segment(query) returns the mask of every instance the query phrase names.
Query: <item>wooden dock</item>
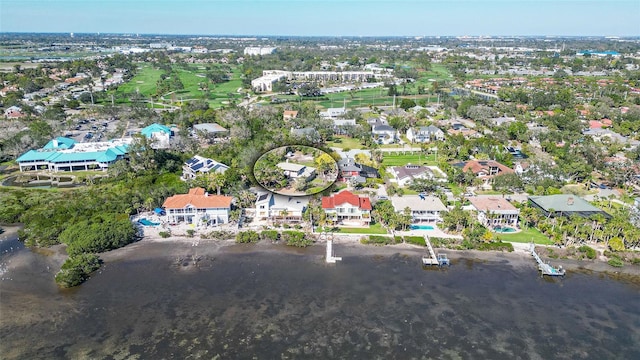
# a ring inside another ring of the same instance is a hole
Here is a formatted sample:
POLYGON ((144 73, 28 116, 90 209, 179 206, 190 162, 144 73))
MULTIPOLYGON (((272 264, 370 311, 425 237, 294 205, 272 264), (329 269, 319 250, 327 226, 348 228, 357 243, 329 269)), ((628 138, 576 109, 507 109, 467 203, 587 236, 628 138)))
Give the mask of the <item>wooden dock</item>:
POLYGON ((548 263, 543 262, 539 255, 535 251, 535 246, 532 242, 530 245, 530 251, 532 255, 538 264, 538 268, 541 273, 541 276, 547 275, 548 276, 564 276, 566 272, 561 266, 557 267, 558 268, 554 267, 548 263))
POLYGON ((445 265, 450 265, 449 259, 447 258, 446 254, 438 254, 437 256, 428 237, 429 236, 424 235, 425 243, 428 249, 429 254, 422 257, 423 266, 434 265, 440 266, 445 265))

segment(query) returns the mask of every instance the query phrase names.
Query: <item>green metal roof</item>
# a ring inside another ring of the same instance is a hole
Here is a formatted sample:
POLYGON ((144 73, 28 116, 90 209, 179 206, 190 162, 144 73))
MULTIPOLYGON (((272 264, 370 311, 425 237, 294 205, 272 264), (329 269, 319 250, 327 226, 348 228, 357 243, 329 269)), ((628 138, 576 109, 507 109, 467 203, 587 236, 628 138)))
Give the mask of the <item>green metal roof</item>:
POLYGON ((557 194, 559 195, 539 196, 530 196, 528 199, 546 211, 552 209, 556 212, 601 212, 602 210, 592 205, 585 200, 575 195, 567 194, 557 194))

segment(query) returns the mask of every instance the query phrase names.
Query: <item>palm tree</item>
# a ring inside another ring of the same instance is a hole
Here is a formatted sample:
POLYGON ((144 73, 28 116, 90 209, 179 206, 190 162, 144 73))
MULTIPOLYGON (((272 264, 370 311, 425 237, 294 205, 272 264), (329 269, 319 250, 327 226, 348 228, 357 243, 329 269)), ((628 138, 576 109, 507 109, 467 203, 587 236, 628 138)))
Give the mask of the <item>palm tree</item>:
POLYGON ((284 220, 288 216, 289 212, 287 209, 282 209, 279 213, 279 217, 283 219, 284 220))
POLYGON ((211 188, 215 188, 217 192, 217 196, 221 194, 221 187, 225 185, 226 185, 226 178, 223 173, 217 172, 209 172, 208 175, 209 187, 211 188))

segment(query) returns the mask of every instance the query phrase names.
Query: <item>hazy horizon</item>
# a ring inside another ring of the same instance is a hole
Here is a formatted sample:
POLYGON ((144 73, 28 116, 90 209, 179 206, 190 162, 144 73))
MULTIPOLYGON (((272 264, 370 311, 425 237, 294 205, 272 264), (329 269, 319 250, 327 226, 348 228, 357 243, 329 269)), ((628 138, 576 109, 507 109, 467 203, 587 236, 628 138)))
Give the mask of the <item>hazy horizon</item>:
POLYGON ((313 37, 401 37, 518 36, 542 37, 591 36, 635 37, 640 35, 640 0, 540 0, 536 1, 524 0, 401 0, 397 1, 379 0, 235 0, 185 0, 129 0, 2 0, 0 18, 0 32, 5 33, 86 33, 172 35, 278 36, 313 37))

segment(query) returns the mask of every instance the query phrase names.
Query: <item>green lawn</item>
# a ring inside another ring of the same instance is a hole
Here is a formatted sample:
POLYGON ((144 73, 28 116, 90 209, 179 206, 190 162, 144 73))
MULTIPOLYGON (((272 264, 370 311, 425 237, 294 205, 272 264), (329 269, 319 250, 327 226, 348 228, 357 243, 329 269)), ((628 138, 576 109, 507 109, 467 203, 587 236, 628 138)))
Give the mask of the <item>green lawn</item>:
POLYGON ((534 228, 525 228, 521 232, 512 234, 504 233, 496 234, 501 240, 506 241, 522 243, 530 243, 532 240, 535 244, 548 245, 553 245, 553 242, 547 237, 536 229, 534 228))
POLYGON ((146 96, 156 95, 156 84, 163 72, 162 70, 154 68, 149 65, 142 65, 138 70, 135 76, 131 80, 124 84, 120 85, 116 91, 116 93, 129 93, 138 92, 146 96))
POLYGON ((340 141, 341 142, 331 141, 327 142, 327 146, 334 147, 344 149, 362 149, 363 145, 361 144, 359 139, 349 138, 351 137, 339 136, 335 136, 334 139, 339 139, 340 141))
POLYGON ((386 166, 402 166, 410 163, 416 165, 437 165, 434 154, 424 154, 420 152, 418 152, 411 154, 385 153, 384 152, 382 164, 386 166))
POLYGON ((478 195, 501 195, 502 197, 502 193, 498 191, 492 190, 477 190, 476 193, 478 195))
POLYGON ((198 67, 193 67, 185 68, 181 66, 174 65, 173 69, 179 76, 184 88, 169 95, 164 95, 161 100, 156 98, 156 84, 163 72, 161 69, 154 68, 150 65, 145 64, 140 66, 136 75, 128 82, 119 86, 115 93, 118 94, 124 94, 138 92, 147 97, 154 97, 154 100, 162 101, 168 104, 175 101, 184 101, 198 99, 206 99, 212 108, 217 108, 227 104, 231 95, 236 101, 240 101, 241 95, 237 91, 242 85, 240 70, 238 67, 233 67, 231 80, 221 84, 215 84, 209 83, 210 89, 208 97, 199 87, 199 83, 208 82, 205 76, 206 71, 198 67))
POLYGON ((430 70, 425 72, 421 72, 419 78, 416 82, 416 84, 420 84, 426 87, 427 90, 431 90, 432 80, 440 82, 453 79, 452 78, 448 70, 443 64, 432 64, 430 70))
POLYGON ((372 225, 368 228, 360 228, 342 227, 338 227, 338 233, 353 234, 387 234, 387 230, 383 228, 381 224, 377 223, 372 225))

